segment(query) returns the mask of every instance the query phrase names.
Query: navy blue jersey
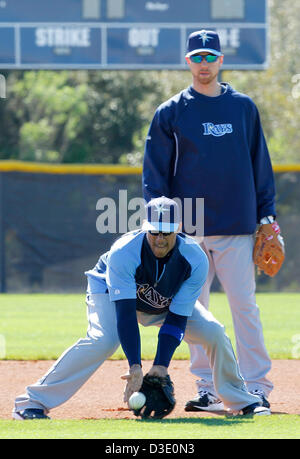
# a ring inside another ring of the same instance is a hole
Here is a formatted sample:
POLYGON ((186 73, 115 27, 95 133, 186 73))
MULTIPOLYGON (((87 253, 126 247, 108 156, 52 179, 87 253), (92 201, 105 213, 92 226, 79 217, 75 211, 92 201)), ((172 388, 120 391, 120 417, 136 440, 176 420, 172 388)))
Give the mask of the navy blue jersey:
POLYGON ((207 276, 208 268, 208 261, 204 252, 194 240, 182 234, 176 235, 176 243, 169 255, 162 260, 155 257, 147 241, 146 233, 140 230, 128 233, 116 241, 108 252, 102 255, 94 268, 86 272, 89 282, 89 292, 94 293, 109 293, 111 301, 126 299, 136 299, 137 310, 152 314, 160 314, 168 310, 176 314, 184 316, 190 316, 207 276))
MULTIPOLYGON (((237 92, 226 83, 222 83, 224 91, 219 97, 209 97, 199 93, 190 87, 170 99, 158 107, 152 121, 146 141, 143 172, 143 188, 146 201, 162 195, 175 199, 180 198, 184 206, 184 198, 193 198, 193 211, 188 225, 196 225, 196 198, 204 198, 204 235, 229 235, 252 234, 261 218, 270 215, 275 215, 274 197, 275 193, 273 171, 257 108, 253 101, 247 96, 237 92)), ((184 229, 186 219, 183 212, 184 229)))

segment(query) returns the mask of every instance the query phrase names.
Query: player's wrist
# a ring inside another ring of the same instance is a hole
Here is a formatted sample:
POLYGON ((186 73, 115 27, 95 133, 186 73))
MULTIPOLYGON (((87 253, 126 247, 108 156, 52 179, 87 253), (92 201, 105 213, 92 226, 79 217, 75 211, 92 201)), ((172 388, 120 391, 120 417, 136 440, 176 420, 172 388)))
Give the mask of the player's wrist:
POLYGON ((142 369, 142 365, 138 363, 136 363, 131 365, 130 366, 130 370, 129 368, 130 373, 135 373, 133 372, 140 371, 142 369))
POLYGON ((148 374, 151 376, 163 377, 167 376, 168 372, 168 368, 166 366, 160 365, 155 365, 155 363, 149 371, 148 374))
POLYGON ((270 224, 275 222, 275 217, 272 215, 264 217, 260 220, 260 224, 270 224))

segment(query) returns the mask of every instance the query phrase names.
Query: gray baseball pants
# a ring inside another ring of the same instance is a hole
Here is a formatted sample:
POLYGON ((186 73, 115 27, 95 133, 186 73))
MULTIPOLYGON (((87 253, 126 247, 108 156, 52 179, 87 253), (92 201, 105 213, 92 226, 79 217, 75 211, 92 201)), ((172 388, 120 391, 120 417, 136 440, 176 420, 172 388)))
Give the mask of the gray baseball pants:
MULTIPOLYGON (((209 273, 199 300, 204 307, 208 309, 209 305, 210 287, 216 274, 227 296, 231 310, 235 334, 237 356, 241 373, 249 391, 256 390, 263 390, 267 397, 273 388, 273 384, 265 377, 271 368, 271 362, 264 343, 263 331, 260 317, 259 308, 256 303, 255 291, 256 287, 255 280, 255 268, 252 257, 254 240, 252 235, 243 235, 239 236, 210 236, 197 240, 209 258, 209 273)), ((209 362, 201 345, 191 344, 190 348, 191 356, 191 372, 200 378, 197 382, 199 390, 203 389, 216 394, 209 362)))
MULTIPOLYGON (((92 294, 87 296, 87 310, 89 326, 86 337, 80 340, 64 352, 44 376, 36 383, 27 387, 26 393, 16 397, 14 410, 18 412, 28 408, 42 408, 45 412, 65 402, 86 382, 105 360, 112 356, 119 346, 115 307, 115 303, 109 301, 109 294, 92 294)), ((185 337, 187 343, 196 345, 201 344, 205 350, 210 365, 212 369, 212 376, 218 396, 229 409, 238 410, 248 405, 256 402, 261 403, 260 398, 247 392, 246 386, 240 374, 230 340, 225 333, 224 327, 197 301, 192 316, 188 319, 185 337)), ((153 315, 137 312, 138 320, 143 326, 161 326, 167 314, 153 315)), ((102 388, 95 388, 96 391, 102 388)))

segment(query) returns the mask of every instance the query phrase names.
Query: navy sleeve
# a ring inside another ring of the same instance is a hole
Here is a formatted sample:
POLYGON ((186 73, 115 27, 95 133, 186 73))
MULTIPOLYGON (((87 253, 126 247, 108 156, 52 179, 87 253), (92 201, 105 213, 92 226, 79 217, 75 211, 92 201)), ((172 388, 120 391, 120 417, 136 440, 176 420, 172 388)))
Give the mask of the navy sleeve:
POLYGON ((158 109, 155 114, 151 124, 149 130, 145 145, 143 172, 143 189, 144 197, 147 202, 151 199, 162 195, 169 197, 170 193, 170 179, 174 168, 173 164, 175 159, 174 154, 176 150, 176 138, 163 114, 168 110, 160 110, 158 109))
POLYGON ((154 361, 154 365, 160 365, 168 367, 175 351, 178 346, 181 342, 184 336, 187 322, 187 317, 172 313, 173 312, 169 311, 163 324, 160 330, 158 337, 158 342, 156 354, 154 361))
POLYGON ((116 301, 117 328, 120 341, 123 350, 127 358, 130 367, 134 364, 141 364, 141 349, 140 334, 137 320, 136 311, 136 299, 132 299, 124 300, 126 299, 116 301))
POLYGON ((270 157, 260 120, 260 117, 256 106, 254 106, 254 125, 251 149, 253 169, 255 183, 257 203, 257 223, 259 223, 262 218, 266 216, 272 215, 276 216, 275 205, 275 191, 274 176, 270 157))

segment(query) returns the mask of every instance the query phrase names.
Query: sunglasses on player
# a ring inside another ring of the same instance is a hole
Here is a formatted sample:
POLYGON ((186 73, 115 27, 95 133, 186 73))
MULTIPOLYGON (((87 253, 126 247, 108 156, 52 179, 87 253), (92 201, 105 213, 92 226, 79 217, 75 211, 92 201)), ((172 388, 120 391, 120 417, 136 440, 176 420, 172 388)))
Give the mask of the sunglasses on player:
POLYGON ((174 233, 172 232, 166 232, 158 231, 150 230, 148 231, 152 236, 156 236, 156 237, 160 234, 165 237, 167 236, 171 236, 170 235, 174 233))
POLYGON ((194 63, 200 63, 205 59, 207 63, 211 63, 216 62, 219 56, 211 54, 207 54, 209 55, 194 55, 190 56, 190 60, 194 63))

